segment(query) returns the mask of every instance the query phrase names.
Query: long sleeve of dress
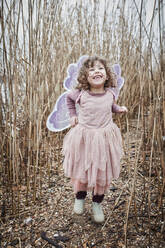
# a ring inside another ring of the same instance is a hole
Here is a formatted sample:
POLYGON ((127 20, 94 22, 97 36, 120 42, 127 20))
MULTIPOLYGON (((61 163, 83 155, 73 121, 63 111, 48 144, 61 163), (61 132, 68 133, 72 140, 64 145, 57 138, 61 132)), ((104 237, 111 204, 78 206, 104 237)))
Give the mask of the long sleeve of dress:
POLYGON ((115 95, 114 91, 113 91, 109 89, 109 90, 112 94, 114 98, 114 100, 112 106, 112 112, 115 113, 120 113, 121 111, 121 107, 120 106, 116 104, 115 99, 116 99, 116 95, 115 95))
POLYGON ((121 107, 114 102, 112 106, 112 112, 115 113, 120 113, 121 111, 121 107))
POLYGON ((67 105, 69 112, 70 117, 77 116, 76 109, 75 103, 76 105, 76 100, 77 100, 80 94, 80 91, 78 90, 74 90, 70 92, 69 92, 67 96, 67 105))

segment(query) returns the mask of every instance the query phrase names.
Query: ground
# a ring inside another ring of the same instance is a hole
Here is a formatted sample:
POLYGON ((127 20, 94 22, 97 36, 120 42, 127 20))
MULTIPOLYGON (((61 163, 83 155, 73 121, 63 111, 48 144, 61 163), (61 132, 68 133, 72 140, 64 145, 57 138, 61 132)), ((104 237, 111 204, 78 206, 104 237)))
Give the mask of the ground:
POLYGON ((26 187, 22 187, 20 190, 21 201, 19 214, 7 214, 1 221, 0 233, 1 247, 10 247, 29 248, 33 247, 40 248, 56 247, 85 248, 122 248, 127 247, 132 248, 136 247, 143 248, 161 248, 165 247, 165 238, 164 223, 162 218, 163 210, 157 208, 158 204, 156 195, 157 189, 153 187, 155 180, 150 182, 151 192, 151 200, 150 213, 149 215, 147 201, 148 197, 147 190, 148 178, 146 174, 144 183, 144 178, 139 159, 134 193, 132 194, 133 181, 136 163, 136 145, 138 142, 136 135, 136 141, 132 132, 123 136, 124 140, 124 146, 125 154, 122 161, 120 178, 112 182, 112 184, 102 204, 105 215, 105 223, 101 224, 95 224, 92 219, 91 206, 91 192, 87 195, 84 214, 81 216, 77 216, 73 213, 74 195, 69 180, 64 176, 63 172, 62 165, 56 170, 51 169, 51 181, 48 181, 48 172, 43 173, 42 195, 38 189, 36 203, 31 202, 26 207, 25 191, 26 187), (47 241, 57 242, 55 247, 47 241), (45 240, 45 233, 50 240, 45 240), (129 137, 131 134, 131 139, 127 142, 129 137), (57 239, 63 239, 58 242, 57 239))

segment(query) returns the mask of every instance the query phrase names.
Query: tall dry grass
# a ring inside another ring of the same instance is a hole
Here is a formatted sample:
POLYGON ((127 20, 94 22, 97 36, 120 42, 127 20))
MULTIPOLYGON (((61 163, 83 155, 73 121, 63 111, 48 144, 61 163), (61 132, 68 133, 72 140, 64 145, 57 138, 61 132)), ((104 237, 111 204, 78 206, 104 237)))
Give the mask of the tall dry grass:
MULTIPOLYGON (((162 15, 163 1, 157 1, 158 7, 157 12, 159 23, 159 50, 154 50, 154 43, 156 38, 151 24, 150 30, 146 29, 144 22, 144 2, 139 11, 136 5, 136 1, 132 1, 132 19, 128 20, 124 13, 126 2, 124 0, 120 6, 109 13, 106 4, 100 13, 100 1, 89 1, 87 5, 82 1, 70 3, 66 1, 27 1, 8 1, 2 0, 0 12, 1 29, 0 40, 1 44, 0 53, 1 70, 0 75, 0 126, 1 134, 0 138, 1 146, 0 154, 1 158, 0 167, 1 176, 0 180, 1 190, 1 201, 2 217, 5 217, 5 213, 14 215, 21 209, 21 203, 20 192, 23 186, 26 191, 26 205, 42 196, 43 176, 46 170, 51 180, 51 169, 58 171, 61 164, 60 150, 64 133, 55 134, 48 131, 45 124, 48 115, 52 109, 57 98, 63 90, 62 83, 66 75, 67 66, 72 62, 76 62, 79 57, 84 54, 99 54, 110 60, 111 64, 120 62, 126 82, 120 96, 119 103, 127 106, 129 110, 127 117, 121 117, 116 120, 127 133, 131 131, 132 120, 136 120, 133 125, 139 135, 136 144, 135 162, 133 166, 128 166, 128 174, 131 190, 126 211, 125 232, 125 244, 127 244, 127 232, 129 228, 129 216, 132 205, 137 219, 138 212, 135 201, 139 201, 136 190, 137 176, 139 172, 143 178, 145 191, 142 198, 139 212, 145 205, 147 200, 149 225, 149 245, 151 232, 151 183, 158 184, 158 191, 156 197, 158 210, 162 210, 162 221, 164 221, 163 201, 165 180, 165 116, 164 61, 163 20, 162 15), (131 173, 133 169, 133 179, 131 173)), ((155 21, 154 11, 151 22, 155 21)), ((128 164, 130 155, 128 150, 128 164)))

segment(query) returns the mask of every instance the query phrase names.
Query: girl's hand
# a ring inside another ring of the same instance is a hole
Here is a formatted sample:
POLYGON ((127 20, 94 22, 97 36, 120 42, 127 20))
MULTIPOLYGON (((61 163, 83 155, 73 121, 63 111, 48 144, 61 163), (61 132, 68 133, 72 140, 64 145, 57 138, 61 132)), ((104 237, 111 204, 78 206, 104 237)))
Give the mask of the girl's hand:
POLYGON ((124 113, 128 112, 128 110, 125 106, 121 106, 120 111, 120 113, 124 113))
POLYGON ((73 116, 70 120, 71 127, 73 127, 77 125, 78 123, 78 117, 77 116, 73 116))

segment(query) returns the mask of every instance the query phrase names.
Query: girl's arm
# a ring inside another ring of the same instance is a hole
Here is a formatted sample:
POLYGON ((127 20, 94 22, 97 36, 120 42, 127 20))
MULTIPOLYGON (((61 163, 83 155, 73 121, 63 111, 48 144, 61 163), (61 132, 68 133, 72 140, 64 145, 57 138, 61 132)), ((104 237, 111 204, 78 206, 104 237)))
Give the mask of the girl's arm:
POLYGON ((75 107, 76 101, 80 93, 80 91, 78 90, 74 90, 70 92, 69 92, 67 96, 67 105, 69 112, 70 117, 77 116, 76 109, 76 105, 75 107))
POLYGON ((78 119, 76 111, 76 105, 75 107, 76 101, 78 98, 80 94, 80 91, 78 90, 73 90, 75 91, 70 91, 72 92, 68 93, 67 98, 67 105, 69 112, 70 117, 70 121, 71 127, 74 127, 77 123, 78 125, 78 119))
POLYGON ((128 110, 125 106, 121 106, 117 105, 115 101, 116 97, 115 93, 111 90, 109 89, 113 96, 113 97, 112 112, 115 113, 124 113, 128 112, 128 110))
POLYGON ((115 113, 124 113, 128 112, 128 110, 125 106, 121 106, 117 105, 114 101, 112 107, 112 112, 115 113))

